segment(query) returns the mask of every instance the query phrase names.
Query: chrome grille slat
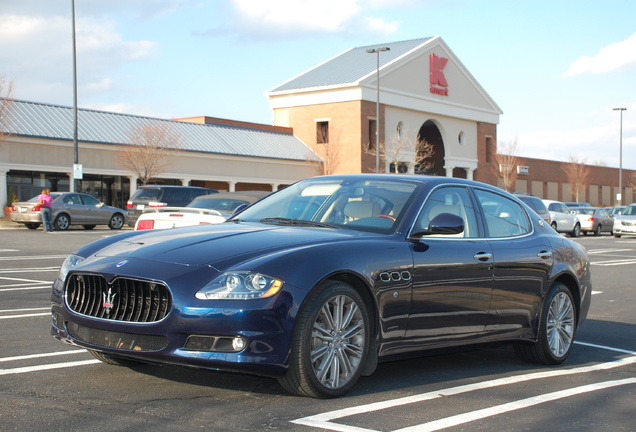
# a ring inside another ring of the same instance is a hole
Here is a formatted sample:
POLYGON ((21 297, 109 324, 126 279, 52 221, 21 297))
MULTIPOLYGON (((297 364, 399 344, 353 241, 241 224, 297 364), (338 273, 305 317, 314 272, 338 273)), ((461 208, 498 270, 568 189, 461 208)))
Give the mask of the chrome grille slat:
POLYGON ((162 283, 119 277, 115 278, 110 284, 101 275, 83 274, 74 274, 67 280, 66 293, 66 303, 70 309, 80 314, 106 319, 131 322, 155 322, 164 318, 169 312, 171 308, 171 298, 168 288, 162 283))

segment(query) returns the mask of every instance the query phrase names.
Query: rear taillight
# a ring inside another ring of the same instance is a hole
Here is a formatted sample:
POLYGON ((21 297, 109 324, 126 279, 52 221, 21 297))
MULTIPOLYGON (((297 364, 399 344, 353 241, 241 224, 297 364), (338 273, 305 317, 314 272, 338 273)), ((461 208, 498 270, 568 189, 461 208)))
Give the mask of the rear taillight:
POLYGON ((126 205, 127 209, 131 209, 133 206, 133 205, 132 201, 127 201, 127 204, 126 205))
POLYGON ((144 230, 153 229, 154 227, 154 220, 142 220, 137 222, 136 230, 144 230))

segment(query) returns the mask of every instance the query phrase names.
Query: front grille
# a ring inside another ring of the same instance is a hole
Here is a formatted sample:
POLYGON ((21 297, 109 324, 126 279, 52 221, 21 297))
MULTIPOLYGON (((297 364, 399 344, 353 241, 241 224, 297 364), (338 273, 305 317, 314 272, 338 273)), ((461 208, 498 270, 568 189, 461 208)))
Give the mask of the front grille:
POLYGON ((109 331, 96 329, 83 326, 68 322, 68 332, 75 339, 95 345, 105 347, 135 351, 153 351, 160 350, 166 347, 168 342, 166 336, 152 335, 144 335, 109 331))
POLYGON ((68 280, 66 288, 66 301, 69 308, 80 314, 100 318, 120 321, 145 323, 158 321, 164 318, 171 310, 172 302, 169 290, 164 284, 160 283, 119 277, 108 283, 103 276, 88 274, 73 274, 68 280))

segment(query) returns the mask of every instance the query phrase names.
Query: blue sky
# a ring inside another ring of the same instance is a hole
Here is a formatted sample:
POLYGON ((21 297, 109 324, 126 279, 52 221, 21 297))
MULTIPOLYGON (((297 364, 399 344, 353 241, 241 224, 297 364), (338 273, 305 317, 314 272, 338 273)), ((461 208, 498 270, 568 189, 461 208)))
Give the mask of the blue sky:
MULTIPOLYGON (((619 113, 612 107, 627 107, 623 115, 623 168, 636 169, 636 4, 633 0, 576 1, 562 0, 211 0, 76 0, 78 59, 78 104, 82 107, 166 118, 203 115, 270 124, 273 116, 264 92, 351 47, 440 35, 475 78, 503 110, 498 129, 499 141, 518 139, 521 155, 566 161, 570 154, 585 158, 587 162, 619 166, 619 113)), ((71 0, 0 0, 0 76, 14 81, 14 98, 72 106, 71 0)))

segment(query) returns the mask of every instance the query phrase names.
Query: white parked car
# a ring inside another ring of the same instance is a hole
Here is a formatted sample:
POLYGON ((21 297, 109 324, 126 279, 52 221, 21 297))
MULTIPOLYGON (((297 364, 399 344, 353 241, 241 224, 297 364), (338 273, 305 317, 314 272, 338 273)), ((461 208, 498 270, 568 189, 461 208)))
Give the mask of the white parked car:
POLYGON ((615 214, 614 217, 613 234, 615 238, 619 238, 624 235, 629 236, 636 236, 636 203, 631 204, 624 209, 621 214, 615 214))
POLYGON ((558 201, 548 200, 542 200, 550 212, 552 222, 551 223, 551 227, 560 233, 566 233, 573 237, 578 237, 581 231, 581 224, 578 217, 571 212, 573 211, 563 203, 558 201))
POLYGON ((135 230, 164 229, 207 224, 217 224, 225 222, 240 205, 248 205, 259 200, 272 192, 260 191, 245 191, 243 192, 227 192, 198 196, 185 207, 166 207, 146 208, 135 223, 135 230))

